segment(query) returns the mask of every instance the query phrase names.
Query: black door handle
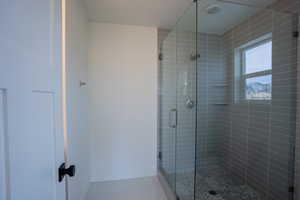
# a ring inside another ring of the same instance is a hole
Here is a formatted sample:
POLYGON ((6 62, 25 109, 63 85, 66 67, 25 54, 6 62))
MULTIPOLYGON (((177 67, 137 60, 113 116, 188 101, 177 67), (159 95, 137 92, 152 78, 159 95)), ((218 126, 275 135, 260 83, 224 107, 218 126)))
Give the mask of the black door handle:
POLYGON ((59 168, 58 170, 59 182, 61 182, 65 176, 66 175, 71 176, 69 177, 74 177, 75 175, 75 167, 76 166, 72 165, 68 168, 66 170, 65 165, 65 163, 63 163, 59 168))

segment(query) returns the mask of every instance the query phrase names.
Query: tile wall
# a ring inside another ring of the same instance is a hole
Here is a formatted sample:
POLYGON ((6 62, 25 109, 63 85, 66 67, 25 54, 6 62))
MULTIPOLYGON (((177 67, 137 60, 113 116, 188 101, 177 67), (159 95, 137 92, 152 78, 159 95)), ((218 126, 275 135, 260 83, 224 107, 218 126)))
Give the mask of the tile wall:
POLYGON ((266 198, 277 199, 286 199, 289 195, 289 187, 292 186, 293 158, 293 152, 295 136, 296 106, 295 97, 296 92, 297 46, 297 39, 292 36, 297 24, 297 19, 292 15, 275 11, 265 10, 244 22, 228 32, 223 36, 224 46, 224 60, 226 64, 226 70, 229 86, 230 102, 228 116, 225 120, 227 124, 225 129, 226 139, 224 150, 225 150, 225 166, 241 181, 250 185, 261 192, 266 198), (235 80, 234 75, 234 65, 235 49, 268 33, 273 33, 272 84, 272 101, 258 102, 253 101, 235 102, 234 97, 235 94, 234 89, 235 80))

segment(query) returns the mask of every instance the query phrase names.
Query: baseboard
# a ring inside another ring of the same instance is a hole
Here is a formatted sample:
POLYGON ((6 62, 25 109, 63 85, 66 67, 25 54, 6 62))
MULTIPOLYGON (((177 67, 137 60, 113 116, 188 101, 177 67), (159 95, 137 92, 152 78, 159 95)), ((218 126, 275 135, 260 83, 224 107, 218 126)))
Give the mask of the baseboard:
POLYGON ((91 183, 92 182, 88 182, 87 187, 86 185, 85 191, 82 196, 81 199, 82 200, 86 200, 87 198, 88 193, 91 183))
POLYGON ((137 179, 147 178, 156 177, 157 175, 155 174, 153 175, 140 176, 128 177, 120 178, 104 179, 92 178, 90 179, 90 183, 108 182, 119 181, 124 181, 128 180, 137 179))

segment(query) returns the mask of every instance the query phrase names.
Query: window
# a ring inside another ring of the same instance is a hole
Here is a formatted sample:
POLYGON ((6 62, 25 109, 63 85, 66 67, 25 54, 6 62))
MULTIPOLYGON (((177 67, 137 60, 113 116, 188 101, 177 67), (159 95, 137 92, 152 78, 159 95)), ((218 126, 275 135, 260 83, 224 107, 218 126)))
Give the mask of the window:
POLYGON ((236 88, 239 101, 240 100, 271 100, 272 96, 272 39, 271 35, 267 35, 263 37, 244 45, 236 50, 236 62, 239 64, 236 64, 236 75, 238 85, 236 88))

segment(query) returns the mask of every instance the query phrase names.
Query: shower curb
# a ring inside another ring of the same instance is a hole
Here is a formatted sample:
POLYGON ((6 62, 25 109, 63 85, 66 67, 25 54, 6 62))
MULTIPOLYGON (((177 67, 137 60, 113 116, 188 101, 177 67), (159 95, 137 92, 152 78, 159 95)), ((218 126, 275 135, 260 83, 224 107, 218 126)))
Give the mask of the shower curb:
POLYGON ((178 199, 176 197, 176 195, 172 190, 169 185, 167 181, 160 170, 158 170, 158 174, 157 176, 160 183, 165 193, 168 200, 174 200, 178 199))

